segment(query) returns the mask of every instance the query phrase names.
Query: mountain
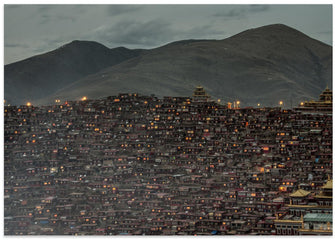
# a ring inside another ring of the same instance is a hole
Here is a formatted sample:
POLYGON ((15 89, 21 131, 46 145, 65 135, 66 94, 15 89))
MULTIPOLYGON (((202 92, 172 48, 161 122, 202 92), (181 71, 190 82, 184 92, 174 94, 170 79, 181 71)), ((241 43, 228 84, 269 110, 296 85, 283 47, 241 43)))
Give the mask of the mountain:
POLYGON ((9 103, 20 104, 37 99, 47 97, 63 87, 68 85, 90 74, 95 73, 104 68, 115 65, 130 58, 138 56, 143 50, 132 50, 122 47, 110 49, 96 42, 86 41, 74 41, 70 43, 50 52, 29 58, 25 60, 6 65, 4 69, 5 83, 5 98, 9 103))
MULTIPOLYGON (((201 84, 214 99, 219 98, 225 101, 241 100, 241 106, 251 106, 260 103, 266 106, 275 106, 282 99, 286 107, 296 106, 301 100, 309 100, 317 97, 326 86, 332 87, 332 47, 314 39, 290 27, 280 24, 276 24, 248 30, 223 40, 188 40, 171 43, 161 47, 145 51, 138 51, 136 56, 130 57, 116 64, 107 66, 70 83, 62 84, 62 88, 60 88, 48 97, 34 98, 35 102, 39 104, 51 103, 55 98, 66 99, 79 99, 84 95, 90 98, 99 98, 117 94, 121 92, 135 92, 148 95, 154 94, 160 97, 165 96, 191 96, 194 87, 201 84)), ((7 81, 5 68, 5 82, 7 81)), ((36 69, 36 75, 40 71, 36 69)))

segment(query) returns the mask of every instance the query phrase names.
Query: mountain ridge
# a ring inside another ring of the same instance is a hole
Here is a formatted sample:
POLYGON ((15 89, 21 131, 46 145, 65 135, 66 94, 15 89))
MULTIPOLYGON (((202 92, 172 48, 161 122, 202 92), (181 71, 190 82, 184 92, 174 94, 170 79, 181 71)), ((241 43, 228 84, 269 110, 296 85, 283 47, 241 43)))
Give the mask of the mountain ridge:
POLYGON ((31 101, 38 98, 45 97, 51 94, 56 90, 60 89, 60 85, 70 84, 89 74, 95 73, 106 67, 111 66, 140 54, 143 50, 132 50, 122 47, 110 49, 99 43, 91 41, 83 41, 75 40, 52 51, 25 59, 18 62, 6 65, 4 69, 5 81, 5 98, 10 101, 17 101, 22 103, 26 101, 31 101), (24 83, 27 81, 31 84, 24 83), (25 98, 20 97, 25 95, 25 98))
POLYGON ((135 92, 147 95, 155 94, 160 97, 165 96, 191 96, 193 90, 196 85, 203 85, 213 98, 219 98, 225 101, 232 101, 238 99, 246 105, 255 105, 260 102, 264 105, 276 105, 279 100, 297 102, 317 97, 326 86, 332 86, 332 47, 310 37, 290 27, 280 24, 276 24, 248 30, 222 40, 191 39, 173 42, 157 48, 148 50, 138 50, 114 64, 101 68, 59 88, 47 97, 41 97, 33 99, 39 104, 46 104, 51 103, 53 99, 58 98, 72 100, 79 99, 84 95, 93 98, 105 97, 123 92, 135 92))

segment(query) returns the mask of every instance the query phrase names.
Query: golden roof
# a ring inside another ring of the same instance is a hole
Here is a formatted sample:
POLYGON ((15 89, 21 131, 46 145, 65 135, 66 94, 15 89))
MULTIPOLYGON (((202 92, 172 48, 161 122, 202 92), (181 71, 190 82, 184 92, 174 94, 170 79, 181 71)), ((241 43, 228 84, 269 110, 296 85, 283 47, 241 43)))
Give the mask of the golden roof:
POLYGON ((302 108, 315 107, 319 108, 326 107, 332 107, 332 89, 331 91, 328 87, 328 85, 325 90, 319 95, 319 100, 317 101, 313 100, 307 101, 305 101, 302 108))
POLYGON ((332 233, 332 229, 329 230, 325 229, 303 229, 301 228, 297 231, 302 232, 318 232, 322 233, 326 232, 328 233, 332 233))
POLYGON ((300 223, 304 221, 298 220, 288 220, 290 219, 286 220, 282 219, 277 220, 277 219, 273 221, 276 223, 300 223))
POLYGON ((320 94, 319 99, 321 102, 328 101, 332 101, 332 92, 328 87, 328 85, 325 90, 320 94))
POLYGON ((332 89, 331 91, 327 85, 326 89, 321 93, 324 94, 332 94, 332 89))
POLYGON ((206 92, 202 86, 197 86, 193 93, 193 97, 198 98, 204 99, 208 99, 209 97, 209 96, 206 92))
POLYGON ((298 190, 291 194, 290 193, 290 197, 304 197, 308 196, 311 192, 303 190, 304 189, 298 189, 298 190))
POLYGON ((332 189, 333 187, 333 180, 331 179, 332 180, 328 180, 326 184, 320 188, 327 189, 332 189))

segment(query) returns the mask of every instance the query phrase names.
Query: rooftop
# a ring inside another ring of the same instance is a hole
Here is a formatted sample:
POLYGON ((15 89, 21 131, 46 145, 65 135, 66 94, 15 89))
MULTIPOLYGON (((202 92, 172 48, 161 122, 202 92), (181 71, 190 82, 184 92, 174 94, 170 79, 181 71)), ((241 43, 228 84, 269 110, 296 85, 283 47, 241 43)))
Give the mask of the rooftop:
POLYGON ((332 180, 328 180, 326 184, 320 188, 327 189, 332 189, 333 187, 333 180, 331 179, 332 180))
POLYGON ((333 222, 332 218, 332 214, 315 213, 308 213, 302 218, 304 218, 304 222, 331 222, 331 223, 333 222))
POLYGON ((298 189, 298 190, 291 194, 290 193, 290 197, 304 197, 308 196, 311 192, 303 190, 304 189, 298 189))

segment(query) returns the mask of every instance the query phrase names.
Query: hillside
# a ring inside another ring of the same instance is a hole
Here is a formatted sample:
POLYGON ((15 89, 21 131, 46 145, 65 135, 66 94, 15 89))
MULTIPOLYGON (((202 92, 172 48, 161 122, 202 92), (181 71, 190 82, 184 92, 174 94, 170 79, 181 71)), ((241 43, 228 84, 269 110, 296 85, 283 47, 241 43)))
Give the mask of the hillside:
POLYGON ((21 104, 27 101, 33 101, 40 98, 48 97, 56 91, 90 74, 95 73, 106 67, 112 66, 128 59, 139 55, 143 51, 137 50, 131 50, 122 47, 110 49, 96 42, 82 41, 74 41, 70 43, 50 52, 29 58, 25 60, 7 65, 4 67, 5 83, 5 99, 14 104, 21 104))
POLYGON ((259 104, 270 106, 276 106, 279 100, 284 100, 286 107, 295 106, 299 101, 317 97, 326 86, 332 87, 332 48, 324 43, 315 40, 296 30, 284 25, 276 24, 248 30, 224 40, 192 40, 176 42, 142 53, 115 64, 107 65, 94 73, 86 75, 76 81, 68 82, 56 91, 47 97, 34 98, 35 103, 42 104, 51 103, 55 98, 68 99, 79 99, 84 95, 90 98, 98 98, 117 94, 121 92, 137 92, 143 94, 154 94, 160 97, 165 96, 191 96, 194 87, 202 84, 213 98, 220 98, 224 101, 233 101, 239 99, 244 107, 259 104))

